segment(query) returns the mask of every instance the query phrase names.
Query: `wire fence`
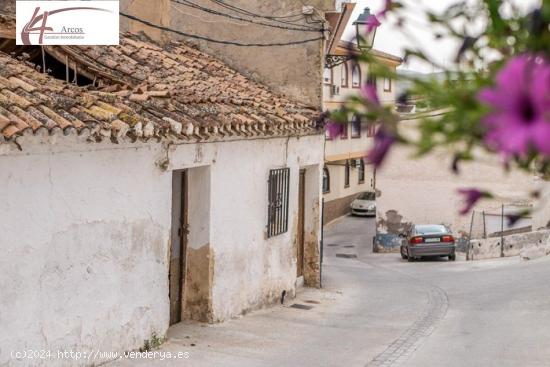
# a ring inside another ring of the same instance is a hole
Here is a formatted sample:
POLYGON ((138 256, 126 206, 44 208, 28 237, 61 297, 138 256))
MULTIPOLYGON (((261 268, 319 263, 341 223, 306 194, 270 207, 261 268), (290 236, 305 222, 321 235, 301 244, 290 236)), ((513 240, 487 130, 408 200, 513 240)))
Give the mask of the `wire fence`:
POLYGON ((528 232, 532 230, 532 218, 530 214, 525 214, 527 207, 519 207, 515 205, 508 205, 504 204, 497 208, 493 208, 480 211, 476 210, 472 212, 471 217, 469 239, 484 239, 494 237, 500 237, 518 233, 528 232))

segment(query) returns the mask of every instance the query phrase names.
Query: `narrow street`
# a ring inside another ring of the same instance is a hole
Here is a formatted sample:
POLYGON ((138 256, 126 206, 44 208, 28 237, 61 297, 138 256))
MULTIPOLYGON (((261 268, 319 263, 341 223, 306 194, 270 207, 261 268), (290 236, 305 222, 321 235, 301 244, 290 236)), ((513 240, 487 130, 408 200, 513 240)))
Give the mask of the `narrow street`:
POLYGON ((514 258, 469 262, 460 257, 454 262, 438 259, 410 263, 401 260, 398 254, 375 254, 371 253, 374 221, 370 219, 347 217, 333 224, 326 230, 323 274, 324 290, 303 289, 294 300, 286 300, 285 304, 254 312, 242 318, 215 325, 183 323, 171 328, 161 351, 189 351, 189 360, 120 360, 110 365, 116 366, 144 365, 243 366, 482 366, 547 366, 550 359, 550 279, 550 260, 546 258, 528 262, 514 258), (290 307, 297 304, 309 309, 290 307))

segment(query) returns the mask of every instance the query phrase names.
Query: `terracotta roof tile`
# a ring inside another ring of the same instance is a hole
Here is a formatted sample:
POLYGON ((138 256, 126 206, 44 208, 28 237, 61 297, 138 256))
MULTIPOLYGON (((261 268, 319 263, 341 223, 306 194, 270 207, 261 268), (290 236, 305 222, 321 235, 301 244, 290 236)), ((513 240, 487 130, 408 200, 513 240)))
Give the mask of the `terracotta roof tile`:
POLYGON ((313 108, 292 101, 245 77, 214 58, 182 43, 172 42, 164 49, 135 35, 123 34, 120 46, 109 47, 93 46, 47 46, 45 51, 63 63, 68 59, 71 66, 78 65, 79 72, 98 81, 96 85, 84 88, 69 84, 34 70, 30 64, 0 53, 0 137, 9 140, 30 130, 35 133, 44 128, 50 131, 78 132, 90 131, 90 142, 109 138, 113 141, 126 138, 132 140, 153 138, 188 139, 208 139, 219 133, 220 137, 236 135, 251 136, 258 134, 276 135, 281 134, 310 134, 316 131, 315 121, 320 113, 313 108))

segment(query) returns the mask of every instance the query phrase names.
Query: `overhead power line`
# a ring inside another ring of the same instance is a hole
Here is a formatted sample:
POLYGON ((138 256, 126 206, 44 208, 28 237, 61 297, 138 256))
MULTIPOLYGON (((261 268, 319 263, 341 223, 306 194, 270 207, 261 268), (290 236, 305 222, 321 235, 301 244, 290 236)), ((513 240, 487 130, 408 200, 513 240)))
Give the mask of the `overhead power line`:
POLYGON ((283 16, 270 16, 254 13, 236 6, 228 4, 225 0, 209 0, 225 8, 246 16, 266 19, 273 22, 277 22, 282 24, 298 26, 305 27, 309 27, 301 23, 296 23, 301 19, 305 19, 307 24, 317 24, 325 22, 321 20, 310 21, 301 11, 297 13, 283 16), (289 18, 293 18, 292 20, 289 18))
POLYGON ((300 18, 305 20, 307 24, 315 24, 324 23, 324 20, 320 19, 312 21, 300 11, 296 13, 282 16, 269 16, 255 13, 247 10, 227 3, 226 0, 209 0, 221 6, 233 11, 247 16, 259 18, 263 18, 275 22, 279 22, 279 23, 297 26, 302 26, 309 27, 301 23, 297 23, 300 18), (293 18, 292 20, 289 18, 293 18))
POLYGON ((141 23, 157 29, 177 34, 186 37, 212 42, 214 43, 231 45, 245 47, 263 47, 286 46, 302 44, 318 41, 324 39, 324 36, 295 41, 285 42, 263 43, 242 43, 234 41, 230 41, 222 40, 215 39, 204 36, 192 34, 173 29, 168 27, 159 25, 126 13, 119 12, 120 15, 127 18, 141 23))
POLYGON ((302 25, 297 26, 297 25, 292 26, 276 24, 272 24, 263 22, 256 21, 249 19, 236 16, 201 6, 188 0, 170 0, 177 4, 183 5, 206 12, 212 14, 225 17, 232 19, 255 24, 263 26, 283 29, 290 30, 302 31, 307 32, 324 32, 324 28, 319 28, 310 26, 302 25))
POLYGON ((286 16, 269 16, 255 13, 239 7, 227 3, 223 0, 209 0, 221 6, 234 11, 245 15, 273 20, 280 19, 287 19, 300 17, 304 16, 301 11, 297 13, 285 15, 286 16))

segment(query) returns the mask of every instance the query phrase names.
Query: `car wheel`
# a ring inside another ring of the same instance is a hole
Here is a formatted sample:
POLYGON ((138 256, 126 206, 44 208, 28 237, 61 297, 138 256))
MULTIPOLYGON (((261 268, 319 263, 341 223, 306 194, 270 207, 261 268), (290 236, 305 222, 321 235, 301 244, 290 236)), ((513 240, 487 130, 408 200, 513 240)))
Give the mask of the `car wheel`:
POLYGON ((449 255, 449 257, 448 257, 450 261, 455 261, 456 259, 456 254, 451 254, 453 255, 449 255))
POLYGON ((414 262, 415 259, 407 253, 407 258, 408 262, 414 262))
POLYGON ((404 252, 402 248, 401 249, 401 256, 403 260, 406 260, 407 258, 407 256, 404 252))

